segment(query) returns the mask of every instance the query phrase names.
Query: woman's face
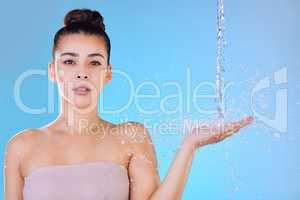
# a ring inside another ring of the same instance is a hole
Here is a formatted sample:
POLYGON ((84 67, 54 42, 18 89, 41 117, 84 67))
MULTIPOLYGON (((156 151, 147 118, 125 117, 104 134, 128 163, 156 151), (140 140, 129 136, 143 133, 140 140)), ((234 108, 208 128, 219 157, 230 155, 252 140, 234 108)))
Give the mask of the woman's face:
POLYGON ((49 64, 49 75, 51 80, 57 82, 60 91, 60 95, 69 103, 80 109, 83 108, 89 108, 93 109, 97 104, 99 95, 105 84, 109 82, 112 78, 111 65, 107 65, 107 57, 108 57, 104 39, 98 36, 81 34, 71 34, 60 37, 55 53, 55 60, 49 64))

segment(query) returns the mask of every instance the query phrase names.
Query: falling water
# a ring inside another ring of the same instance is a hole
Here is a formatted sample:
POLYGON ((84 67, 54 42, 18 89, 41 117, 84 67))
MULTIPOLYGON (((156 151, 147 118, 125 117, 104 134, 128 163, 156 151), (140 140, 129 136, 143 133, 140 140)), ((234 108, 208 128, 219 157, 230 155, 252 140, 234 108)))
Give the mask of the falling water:
POLYGON ((224 103, 223 90, 222 92, 224 79, 223 76, 223 72, 225 72, 224 67, 224 49, 225 45, 224 32, 224 0, 217 0, 217 56, 216 77, 216 91, 217 99, 216 97, 217 104, 217 108, 219 119, 223 119, 224 117, 224 103))

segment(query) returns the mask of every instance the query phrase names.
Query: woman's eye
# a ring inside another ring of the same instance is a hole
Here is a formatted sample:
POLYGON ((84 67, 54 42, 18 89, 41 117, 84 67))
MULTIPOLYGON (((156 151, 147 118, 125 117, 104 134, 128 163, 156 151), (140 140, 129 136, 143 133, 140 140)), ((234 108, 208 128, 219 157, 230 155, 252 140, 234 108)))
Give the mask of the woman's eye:
POLYGON ((64 64, 71 65, 75 63, 73 60, 67 60, 63 62, 64 64))
POLYGON ((98 61, 92 61, 91 64, 97 66, 97 65, 101 65, 102 64, 98 61))

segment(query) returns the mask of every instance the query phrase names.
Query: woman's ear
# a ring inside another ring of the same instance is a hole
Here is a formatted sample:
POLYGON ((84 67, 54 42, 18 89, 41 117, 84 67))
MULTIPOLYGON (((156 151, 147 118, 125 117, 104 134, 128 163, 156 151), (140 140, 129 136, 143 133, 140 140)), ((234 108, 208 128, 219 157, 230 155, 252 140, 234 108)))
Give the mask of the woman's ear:
POLYGON ((57 82, 56 79, 55 70, 55 66, 53 62, 54 61, 52 61, 48 63, 48 76, 49 80, 54 81, 52 82, 57 82))
POLYGON ((105 83, 109 83, 107 82, 111 81, 112 77, 112 66, 110 63, 107 67, 107 71, 105 77, 105 83))

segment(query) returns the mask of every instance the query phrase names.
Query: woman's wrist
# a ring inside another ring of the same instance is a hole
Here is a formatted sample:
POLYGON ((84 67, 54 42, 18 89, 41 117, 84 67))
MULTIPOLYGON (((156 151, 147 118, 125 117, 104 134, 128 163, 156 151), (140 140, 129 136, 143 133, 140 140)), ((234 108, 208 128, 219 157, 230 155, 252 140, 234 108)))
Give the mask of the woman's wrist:
POLYGON ((194 154, 194 153, 197 149, 196 145, 191 141, 187 138, 185 138, 181 144, 180 146, 180 150, 189 152, 190 153, 194 154))

